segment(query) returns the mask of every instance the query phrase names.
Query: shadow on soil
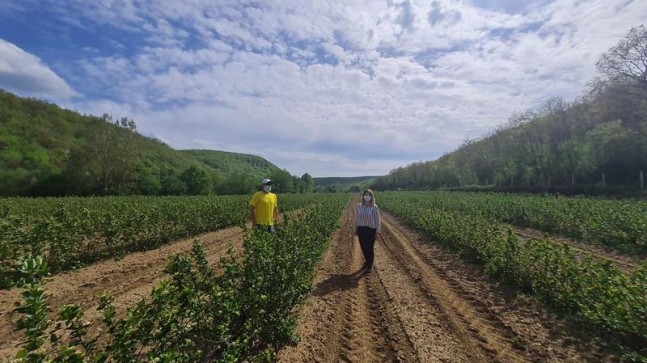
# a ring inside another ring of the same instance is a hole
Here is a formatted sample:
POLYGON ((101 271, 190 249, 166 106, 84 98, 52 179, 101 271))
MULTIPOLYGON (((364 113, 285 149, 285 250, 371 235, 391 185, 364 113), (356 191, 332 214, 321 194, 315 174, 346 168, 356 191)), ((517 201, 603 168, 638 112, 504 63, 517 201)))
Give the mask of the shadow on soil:
POLYGON ((336 274, 331 276, 325 280, 316 285, 312 293, 315 296, 323 296, 336 291, 344 291, 358 287, 358 281, 367 274, 361 269, 351 274, 336 274))

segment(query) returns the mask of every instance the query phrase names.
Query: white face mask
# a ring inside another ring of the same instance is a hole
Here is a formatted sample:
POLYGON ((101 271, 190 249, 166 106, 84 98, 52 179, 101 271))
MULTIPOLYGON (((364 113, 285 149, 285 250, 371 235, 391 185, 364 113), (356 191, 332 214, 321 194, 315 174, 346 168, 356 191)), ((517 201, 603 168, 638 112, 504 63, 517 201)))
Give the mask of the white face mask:
POLYGON ((271 190, 271 186, 267 185, 265 185, 264 187, 263 185, 263 190, 266 192, 270 192, 271 190))
POLYGON ((364 197, 363 197, 366 202, 370 202, 372 198, 370 195, 364 195, 364 197))

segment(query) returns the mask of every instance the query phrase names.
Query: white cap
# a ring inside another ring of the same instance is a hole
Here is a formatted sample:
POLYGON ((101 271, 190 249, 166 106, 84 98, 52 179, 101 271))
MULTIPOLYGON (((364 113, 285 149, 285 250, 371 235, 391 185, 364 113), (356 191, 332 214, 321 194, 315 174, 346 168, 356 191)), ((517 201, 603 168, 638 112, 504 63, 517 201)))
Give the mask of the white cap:
POLYGON ((266 178, 267 179, 263 179, 262 181, 262 185, 269 184, 273 183, 272 182, 271 180, 266 178))

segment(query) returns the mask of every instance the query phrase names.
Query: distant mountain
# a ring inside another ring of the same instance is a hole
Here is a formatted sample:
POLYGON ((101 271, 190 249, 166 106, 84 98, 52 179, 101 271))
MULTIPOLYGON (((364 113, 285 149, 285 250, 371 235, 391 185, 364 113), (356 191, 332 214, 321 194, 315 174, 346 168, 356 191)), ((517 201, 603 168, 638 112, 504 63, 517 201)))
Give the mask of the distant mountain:
POLYGON ((346 190, 355 185, 357 186, 364 187, 371 183, 375 180, 379 178, 379 176, 360 176, 356 177, 325 177, 313 178, 315 188, 337 187, 339 189, 346 190))
POLYGON ((275 190, 286 192, 299 191, 300 179, 259 156, 211 150, 175 150, 158 140, 142 136, 136 132, 135 122, 126 117, 115 119, 108 115, 101 116, 85 115, 37 99, 25 98, 0 90, 0 196, 104 195, 125 194, 164 195, 173 194, 238 194, 252 192, 264 177, 276 178, 275 190))

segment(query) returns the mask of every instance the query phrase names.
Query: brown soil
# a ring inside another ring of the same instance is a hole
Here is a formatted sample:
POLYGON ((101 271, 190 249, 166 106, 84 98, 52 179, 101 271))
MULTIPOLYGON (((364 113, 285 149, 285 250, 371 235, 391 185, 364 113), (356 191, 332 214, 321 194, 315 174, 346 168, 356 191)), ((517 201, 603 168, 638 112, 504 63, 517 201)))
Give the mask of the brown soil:
POLYGON ((363 257, 352 228, 353 212, 349 205, 342 218, 342 227, 333 237, 330 247, 317 268, 313 292, 299 308, 297 332, 301 338, 298 344, 284 348, 278 355, 279 362, 582 362, 619 361, 593 341, 576 337, 577 333, 537 303, 496 283, 482 273, 482 268, 467 264, 384 213, 383 232, 376 245, 375 267, 372 273, 362 273, 363 257))
POLYGON ((535 239, 548 239, 558 244, 565 244, 574 250, 578 257, 583 258, 590 256, 594 259, 608 261, 621 270, 628 272, 635 270, 640 267, 645 260, 644 256, 624 254, 611 248, 598 244, 586 243, 563 237, 550 234, 530 228, 513 227, 513 231, 520 239, 525 240, 532 238, 535 239))
MULTIPOLYGON (((45 289, 50 295, 49 304, 55 312, 61 304, 75 304, 82 307, 85 315, 83 319, 87 323, 90 336, 99 333, 101 316, 97 311, 98 301, 97 296, 103 292, 111 294, 114 298, 114 304, 120 312, 135 304, 143 298, 148 297, 153 288, 166 277, 163 270, 172 257, 180 253, 189 252, 196 237, 203 243, 208 262, 215 267, 222 256, 226 255, 231 246, 235 251, 242 251, 243 229, 236 227, 232 227, 176 242, 154 250, 130 254, 119 260, 108 260, 74 271, 55 275, 46 282, 45 289)), ((21 288, 0 292, 0 361, 7 361, 15 355, 21 336, 14 328, 13 323, 18 317, 13 311, 15 302, 20 300, 21 288)))

